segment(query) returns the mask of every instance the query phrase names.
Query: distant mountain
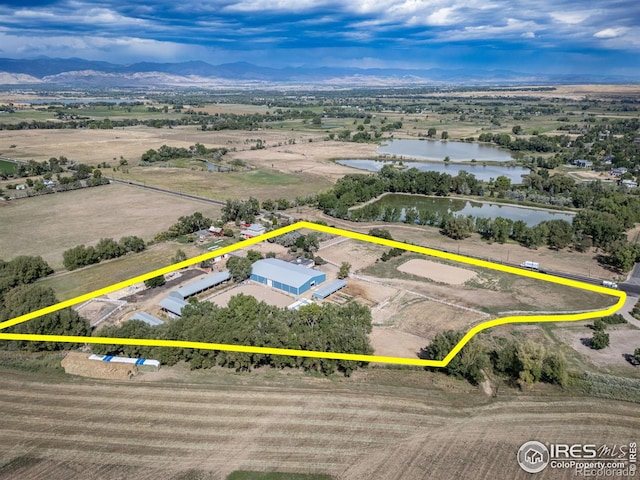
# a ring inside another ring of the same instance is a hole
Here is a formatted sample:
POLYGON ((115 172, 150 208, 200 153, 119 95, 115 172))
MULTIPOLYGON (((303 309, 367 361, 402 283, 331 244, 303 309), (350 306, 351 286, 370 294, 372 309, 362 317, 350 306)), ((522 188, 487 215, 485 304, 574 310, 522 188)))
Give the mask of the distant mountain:
POLYGON ((31 84, 35 83, 72 86, 96 87, 181 85, 186 86, 232 86, 268 84, 368 85, 412 85, 442 83, 506 84, 577 83, 633 83, 637 80, 630 77, 603 75, 545 75, 521 73, 507 70, 487 70, 470 72, 466 69, 450 69, 436 68, 423 70, 374 68, 370 69, 330 67, 295 67, 275 68, 259 66, 244 62, 214 65, 201 61, 194 61, 175 63, 162 63, 144 62, 124 65, 74 58, 67 59, 41 57, 33 59, 18 59, 0 58, 0 84, 31 84))

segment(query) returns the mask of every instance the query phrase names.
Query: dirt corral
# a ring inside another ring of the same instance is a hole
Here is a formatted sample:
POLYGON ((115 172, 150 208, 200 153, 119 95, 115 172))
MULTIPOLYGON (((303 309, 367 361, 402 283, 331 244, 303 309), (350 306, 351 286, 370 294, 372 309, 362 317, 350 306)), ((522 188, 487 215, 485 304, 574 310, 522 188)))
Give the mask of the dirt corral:
POLYGON ((245 283, 227 290, 221 293, 206 298, 206 300, 222 307, 226 307, 230 299, 234 296, 241 294, 249 295, 259 300, 271 305, 277 306, 282 308, 294 303, 295 299, 291 297, 272 288, 254 283, 245 283))

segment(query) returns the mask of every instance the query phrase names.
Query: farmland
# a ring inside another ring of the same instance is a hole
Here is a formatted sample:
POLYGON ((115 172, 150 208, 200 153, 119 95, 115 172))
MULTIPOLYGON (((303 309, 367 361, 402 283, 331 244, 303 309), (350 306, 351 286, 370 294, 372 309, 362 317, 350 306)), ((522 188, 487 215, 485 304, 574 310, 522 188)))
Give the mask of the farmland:
MULTIPOLYGON (((569 380, 561 387, 543 378, 524 388, 492 363, 482 372, 487 379, 478 386, 435 371, 374 365, 354 371, 350 378, 259 366, 241 374, 217 365, 210 368, 182 363, 124 381, 90 380, 60 373, 60 354, 37 354, 0 349, 0 404, 4 412, 0 450, 0 478, 57 478, 224 479, 233 472, 248 471, 330 475, 332 479, 469 478, 529 478, 515 463, 516 450, 526 440, 620 444, 635 440, 640 427, 640 408, 637 402, 639 370, 622 357, 640 346, 636 324, 608 326, 612 346, 592 351, 584 341, 594 333, 589 321, 569 324, 507 325, 485 331, 476 338, 492 356, 505 341, 533 342, 566 357, 569 380), (594 387, 589 378, 604 379, 594 387)), ((93 124, 76 128, 0 130, 0 154, 22 161, 46 162, 53 156, 69 158, 61 175, 71 175, 73 162, 90 165, 87 173, 214 199, 287 199, 293 206, 283 214, 365 233, 374 228, 387 229, 395 240, 504 263, 537 262, 544 268, 600 279, 622 280, 622 274, 599 260, 608 244, 528 248, 512 238, 490 243, 475 230, 462 240, 447 238, 438 227, 411 224, 346 221, 323 213, 313 204, 295 200, 328 191, 343 176, 360 172, 333 162, 340 158, 376 159, 378 143, 390 138, 428 138, 462 140, 484 134, 507 135, 515 142, 562 134, 574 142, 578 136, 566 127, 604 129, 612 119, 636 119, 638 87, 562 87, 534 93, 526 89, 390 94, 330 91, 313 101, 301 96, 268 98, 263 105, 219 102, 203 103, 187 116, 161 95, 149 97, 148 104, 125 108, 96 105, 76 110, 28 108, 1 116, 6 125, 32 121, 66 122, 62 115, 86 115, 93 124), (221 153, 216 164, 237 167, 236 171, 208 171, 203 159, 192 153, 141 163, 142 154, 165 145, 188 150, 197 143, 221 153), (250 113, 258 119, 247 129, 222 128, 220 121, 245 121, 250 113), (265 118, 275 112, 293 105, 299 112, 280 121, 265 118), (339 140, 343 132, 371 134, 365 141, 339 140), (141 119, 139 123, 108 128, 106 121, 141 119)), ((413 358, 446 330, 465 331, 491 318, 520 313, 581 311, 609 306, 613 298, 541 281, 409 253, 383 259, 390 249, 364 242, 331 238, 310 254, 328 262, 317 266, 333 280, 344 261, 352 265, 346 286, 324 301, 341 305, 353 300, 370 308, 373 330, 369 337, 374 354, 413 358)), ((118 183, 0 203, 0 253, 4 261, 20 255, 40 255, 57 271, 35 284, 52 287, 60 301, 169 265, 178 248, 190 257, 236 241, 238 235, 185 244, 187 235, 146 246, 147 250, 68 272, 62 271, 62 252, 78 244, 94 245, 102 238, 136 235, 148 242, 183 216, 199 211, 217 221, 221 207, 118 183)), ((602 179, 613 188, 613 175, 565 165, 569 154, 593 155, 585 150, 517 151, 513 163, 550 174, 571 173, 574 179, 602 179), (537 164, 562 155, 562 166, 546 169, 537 164)), ((200 266, 158 288, 125 297, 129 304, 113 322, 119 323, 135 310, 161 316, 157 301, 204 272, 200 266)), ((282 307, 294 299, 250 282, 237 286, 226 284, 197 297, 225 305, 233 294, 243 292, 282 307)), ((526 201, 506 196, 491 180, 480 194, 445 190, 442 195, 475 196, 515 203, 526 201)), ((288 259, 307 247, 262 243, 250 249, 288 259)), ((0 187, 5 195, 27 178, 10 178, 12 164, 0 161, 0 187)), ((604 142, 595 162, 602 162, 622 133, 587 143, 604 142)), ((104 312, 97 302, 84 309, 98 319, 104 312)), ((237 232, 241 218, 232 218, 223 228, 237 232)), ((630 242, 637 242, 638 224, 626 231, 630 242)), ((621 190, 615 201, 637 197, 621 190)), ((558 477, 548 470, 538 475, 542 479, 558 477)), ((269 215, 256 220, 272 225, 269 215)), ((570 193, 554 191, 551 199, 570 193)))
POLYGON ((3 258, 12 258, 19 255, 41 255, 55 269, 62 267, 62 253, 69 248, 82 244, 93 245, 102 237, 117 238, 133 235, 139 236, 146 240, 151 240, 155 234, 175 223, 179 216, 190 214, 197 210, 214 217, 219 216, 220 208, 214 205, 163 194, 151 192, 124 185, 109 185, 7 202, 0 210, 0 223, 12 227, 0 229, 0 250, 3 258))
MULTIPOLYGON (((495 478, 527 478, 514 460, 519 445, 533 437, 553 441, 624 443, 633 439, 640 427, 639 405, 588 398, 573 398, 541 388, 526 395, 503 394, 492 400, 465 384, 433 373, 410 370, 371 369, 355 374, 352 379, 333 380, 291 375, 176 372, 184 380, 118 382, 90 381, 53 374, 45 376, 3 370, 0 380, 0 400, 5 416, 0 457, 0 477, 35 478, 45 474, 50 478, 84 479, 89 478, 192 478, 223 479, 234 470, 275 471, 324 474, 343 479, 440 478, 478 479, 478 473, 495 478)), ((547 471, 539 478, 558 478, 547 471)), ((154 374, 146 374, 139 380, 152 379, 154 374)))

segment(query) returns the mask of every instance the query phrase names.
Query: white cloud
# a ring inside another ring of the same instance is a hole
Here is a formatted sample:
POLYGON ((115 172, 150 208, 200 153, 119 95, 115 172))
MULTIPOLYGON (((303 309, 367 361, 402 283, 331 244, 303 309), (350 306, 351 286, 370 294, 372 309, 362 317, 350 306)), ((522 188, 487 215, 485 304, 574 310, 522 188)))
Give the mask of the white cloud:
POLYGON ((574 25, 582 23, 595 12, 591 10, 587 10, 585 11, 563 12, 551 12, 550 15, 555 21, 566 24, 570 25, 574 25))
POLYGON ((609 28, 601 30, 597 32, 592 36, 599 38, 607 39, 619 37, 625 34, 628 29, 623 27, 616 28, 609 28))
POLYGON ((58 35, 41 37, 18 35, 0 31, 0 44, 7 55, 19 57, 31 57, 41 55, 64 58, 73 56, 94 60, 104 60, 119 63, 131 61, 137 61, 142 58, 152 61, 180 61, 186 57, 195 58, 200 54, 204 56, 207 50, 203 47, 132 37, 97 37, 86 35, 58 35))
POLYGON ((521 35, 522 38, 526 38, 528 39, 535 38, 536 36, 535 32, 529 31, 522 34, 521 35))

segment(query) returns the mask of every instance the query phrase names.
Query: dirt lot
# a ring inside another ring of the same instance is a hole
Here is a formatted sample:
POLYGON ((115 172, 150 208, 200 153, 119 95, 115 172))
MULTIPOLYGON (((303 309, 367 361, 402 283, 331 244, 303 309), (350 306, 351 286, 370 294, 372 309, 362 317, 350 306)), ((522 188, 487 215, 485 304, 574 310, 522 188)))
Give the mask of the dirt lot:
POLYGON ((422 337, 391 328, 378 327, 374 327, 369 337, 374 350, 374 355, 399 357, 408 358, 416 358, 420 349, 428 345, 428 342, 422 337))
POLYGON ((609 335, 610 339, 610 346, 601 350, 594 350, 585 345, 584 340, 592 337, 594 331, 585 326, 583 327, 577 326, 573 327, 559 328, 555 330, 556 336, 569 345, 576 351, 597 366, 602 366, 615 365, 635 371, 640 370, 640 367, 635 367, 626 361, 623 354, 632 354, 640 345, 640 330, 626 326, 607 327, 606 331, 609 335))
MULTIPOLYGON (((0 476, 4 478, 63 478, 67 480, 114 478, 135 478, 141 480, 187 478, 224 479, 232 470, 243 470, 327 473, 344 480, 457 478, 462 479, 492 478, 527 479, 530 475, 520 470, 514 458, 520 445, 533 438, 546 442, 581 441, 623 444, 635 439, 640 428, 640 408, 637 404, 562 396, 503 395, 492 401, 468 385, 431 372, 369 368, 348 379, 324 379, 293 374, 192 372, 181 382, 100 381, 2 371, 0 378, 0 403, 4 411, 0 449, 0 476)), ((543 480, 559 478, 557 472, 546 470, 535 477, 543 480)))
POLYGON ((466 269, 443 264, 427 260, 412 259, 398 267, 399 271, 427 278, 437 282, 445 283, 455 285, 462 285, 476 276, 475 272, 466 269))
POLYGON ((252 282, 232 288, 221 293, 210 297, 206 297, 206 300, 214 303, 219 306, 224 307, 233 296, 241 294, 245 294, 255 297, 257 300, 266 302, 268 304, 280 307, 285 307, 293 303, 295 300, 294 298, 269 287, 258 284, 252 282))
POLYGON ((220 208, 214 205, 118 184, 103 186, 13 201, 0 210, 0 224, 12 227, 0 229, 0 253, 5 260, 20 255, 41 255, 55 269, 62 268, 62 252, 79 244, 94 245, 103 237, 111 237, 117 240, 123 236, 136 235, 148 240, 177 221, 178 217, 200 211, 205 215, 216 218, 220 215, 220 208))

